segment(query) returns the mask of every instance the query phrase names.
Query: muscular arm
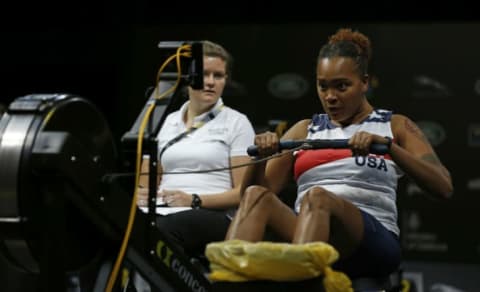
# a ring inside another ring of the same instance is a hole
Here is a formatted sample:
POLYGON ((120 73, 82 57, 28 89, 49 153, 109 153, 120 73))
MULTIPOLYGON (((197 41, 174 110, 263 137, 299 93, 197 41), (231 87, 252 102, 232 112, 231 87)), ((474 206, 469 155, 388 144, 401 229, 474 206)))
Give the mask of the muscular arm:
MULTIPOLYGON (((247 170, 244 182, 242 184, 242 193, 248 185, 256 184, 264 186, 275 193, 279 193, 290 179, 294 160, 294 156, 290 153, 267 161, 250 166, 247 170)), ((310 121, 311 120, 303 120, 298 122, 294 125, 282 136, 281 140, 294 140, 305 139, 307 134, 307 127, 310 121)))
POLYGON ((394 161, 423 189, 439 198, 447 198, 451 196, 453 189, 451 177, 449 172, 441 162, 425 136, 419 127, 407 117, 400 115, 394 115, 392 118, 392 127, 396 141, 392 146, 390 153, 394 161))

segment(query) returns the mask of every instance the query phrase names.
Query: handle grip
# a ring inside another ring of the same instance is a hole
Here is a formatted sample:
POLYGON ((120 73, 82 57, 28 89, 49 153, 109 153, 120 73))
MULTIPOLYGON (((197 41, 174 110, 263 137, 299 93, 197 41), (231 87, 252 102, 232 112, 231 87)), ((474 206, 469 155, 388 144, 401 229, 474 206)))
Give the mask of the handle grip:
MULTIPOLYGON (((279 141, 279 151, 284 150, 296 148, 301 146, 305 144, 311 149, 316 149, 335 148, 333 149, 349 148, 348 139, 313 139, 309 140, 287 140, 279 141)), ((388 153, 388 146, 384 144, 373 143, 370 147, 370 153, 374 154, 383 155, 388 153)), ((258 149, 257 145, 252 145, 247 148, 248 155, 253 156, 259 156, 258 149)))

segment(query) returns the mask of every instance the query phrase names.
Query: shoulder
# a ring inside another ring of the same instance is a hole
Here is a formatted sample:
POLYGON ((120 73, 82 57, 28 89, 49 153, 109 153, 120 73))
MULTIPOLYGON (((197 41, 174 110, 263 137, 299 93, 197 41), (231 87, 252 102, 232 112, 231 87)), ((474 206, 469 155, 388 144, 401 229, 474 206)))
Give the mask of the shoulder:
POLYGON ((226 105, 222 111, 224 114, 224 119, 233 120, 238 121, 251 123, 247 115, 237 110, 227 106, 226 105))
POLYGON ((235 109, 228 106, 224 106, 222 111, 231 116, 238 117, 245 117, 247 116, 243 113, 235 109))
POLYGON ((293 127, 304 128, 306 129, 308 126, 312 121, 312 119, 304 119, 302 120, 301 120, 294 124, 292 127, 293 129, 293 127))
POLYGON ((421 129, 417 126, 415 122, 405 115, 399 114, 393 114, 392 117, 391 125, 394 136, 403 136, 406 132, 417 133, 421 133, 421 129))
POLYGON ((229 129, 228 133, 229 132, 232 137, 246 135, 250 137, 254 137, 255 133, 254 128, 251 122, 247 116, 239 111, 226 106, 225 105, 218 117, 218 120, 214 123, 218 126, 219 125, 224 128, 229 129))
POLYGON ((410 118, 405 115, 401 114, 393 114, 391 119, 392 127, 397 127, 403 125, 404 125, 407 123, 413 123, 413 122, 410 118))
POLYGON ((167 115, 167 119, 175 118, 175 117, 179 116, 181 111, 178 108, 177 110, 173 111, 167 115))
POLYGON ((393 115, 393 111, 391 110, 386 109, 374 108, 372 112, 362 121, 365 122, 372 122, 387 123, 391 121, 393 115))
POLYGON ((180 113, 179 109, 168 114, 165 119, 164 124, 165 125, 175 123, 179 120, 180 113))
POLYGON ((310 124, 312 121, 312 119, 305 119, 297 122, 286 132, 282 138, 283 139, 305 139, 307 136, 308 129, 310 124))

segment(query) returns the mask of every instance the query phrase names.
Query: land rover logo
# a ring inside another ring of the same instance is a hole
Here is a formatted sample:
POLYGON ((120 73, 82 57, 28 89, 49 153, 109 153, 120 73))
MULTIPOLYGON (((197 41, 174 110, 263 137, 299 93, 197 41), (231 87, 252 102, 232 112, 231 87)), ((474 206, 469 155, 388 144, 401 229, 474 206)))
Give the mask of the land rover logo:
POLYGON ((470 124, 468 128, 468 145, 471 147, 479 147, 480 145, 480 124, 470 124))
POLYGON ((474 92, 478 95, 480 95, 480 79, 477 79, 474 84, 474 92))
POLYGON ((440 145, 444 141, 446 137, 446 133, 444 128, 438 123, 431 121, 421 121, 417 122, 417 124, 421 129, 432 145, 432 146, 436 146, 440 145))
POLYGON ((308 88, 308 83, 305 78, 298 74, 294 73, 284 73, 273 76, 269 81, 267 86, 270 93, 277 98, 284 99, 296 99, 301 97, 307 92, 308 88))

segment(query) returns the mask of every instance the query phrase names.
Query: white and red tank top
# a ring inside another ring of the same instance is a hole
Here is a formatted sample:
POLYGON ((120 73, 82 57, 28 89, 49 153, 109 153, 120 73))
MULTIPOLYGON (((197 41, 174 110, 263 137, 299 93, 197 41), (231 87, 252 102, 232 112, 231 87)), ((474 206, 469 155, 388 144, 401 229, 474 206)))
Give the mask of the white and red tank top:
MULTIPOLYGON (((299 212, 304 194, 312 187, 320 186, 350 201, 363 211, 367 212, 376 218, 389 230, 398 235, 399 231, 397 220, 396 195, 397 181, 404 174, 394 162, 389 155, 377 155, 371 154, 365 157, 352 155, 351 149, 317 149, 315 150, 300 150, 295 153, 294 175, 298 186, 298 194, 295 204, 295 210, 299 212)), ((314 115, 308 127, 307 139, 348 139, 357 132, 363 131, 390 137, 395 141, 391 128, 391 120, 392 112, 380 109, 375 109, 362 122, 344 127, 334 125, 326 114, 318 114, 314 115)))

